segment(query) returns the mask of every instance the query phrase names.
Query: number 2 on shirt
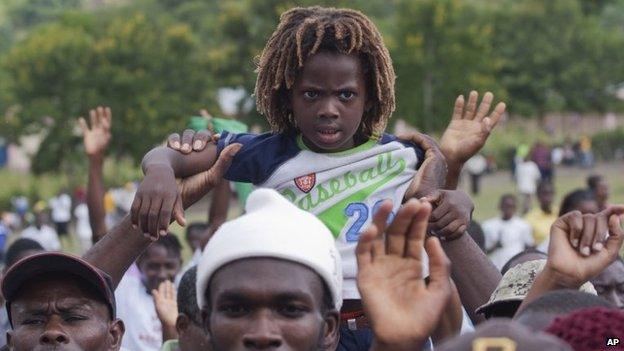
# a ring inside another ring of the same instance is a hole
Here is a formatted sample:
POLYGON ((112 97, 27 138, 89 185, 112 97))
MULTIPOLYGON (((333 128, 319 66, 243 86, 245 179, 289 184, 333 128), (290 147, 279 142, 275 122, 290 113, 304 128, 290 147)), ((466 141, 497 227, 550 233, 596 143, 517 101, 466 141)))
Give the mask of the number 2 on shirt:
MULTIPOLYGON (((351 225, 347 231, 345 237, 347 242, 357 242, 360 234, 363 227, 367 222, 371 213, 374 214, 378 209, 384 200, 378 200, 374 205, 371 212, 368 206, 364 203, 359 202, 351 203, 345 208, 344 212, 346 216, 351 217, 356 217, 354 222, 351 225)), ((388 218, 388 224, 392 221, 394 217, 394 212, 391 212, 388 218)))

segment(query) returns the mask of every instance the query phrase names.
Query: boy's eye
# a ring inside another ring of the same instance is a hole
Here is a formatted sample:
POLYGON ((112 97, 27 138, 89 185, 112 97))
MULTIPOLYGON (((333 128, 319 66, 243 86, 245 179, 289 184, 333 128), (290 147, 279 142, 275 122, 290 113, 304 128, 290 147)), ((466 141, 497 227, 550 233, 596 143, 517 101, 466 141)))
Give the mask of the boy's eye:
POLYGON ((317 97, 318 97, 318 92, 314 91, 305 91, 304 93, 304 97, 308 99, 313 99, 317 97))
POLYGON ((355 95, 355 93, 350 91, 341 91, 339 97, 343 100, 351 100, 355 95))
POLYGON ((21 322, 22 325, 40 325, 44 323, 45 322, 41 319, 27 319, 21 322))
POLYGON ((70 315, 72 316, 67 316, 65 319, 66 322, 76 322, 86 320, 87 318, 83 316, 75 315, 70 315))

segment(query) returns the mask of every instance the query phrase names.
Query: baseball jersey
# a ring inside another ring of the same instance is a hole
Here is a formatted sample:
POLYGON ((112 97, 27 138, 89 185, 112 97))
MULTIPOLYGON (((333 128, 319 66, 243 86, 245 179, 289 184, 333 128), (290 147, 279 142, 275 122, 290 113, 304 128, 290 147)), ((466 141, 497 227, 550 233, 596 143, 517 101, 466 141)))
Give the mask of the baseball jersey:
POLYGON ((250 134, 235 134, 223 132, 217 146, 218 154, 229 144, 238 143, 243 145, 234 158, 225 178, 231 181, 249 182, 258 187, 273 188, 301 209, 313 213, 330 229, 336 240, 337 247, 340 252, 343 266, 343 299, 359 299, 356 283, 357 267, 355 251, 360 232, 372 221, 372 215, 383 200, 392 200, 394 213, 399 208, 409 185, 413 179, 424 157, 424 151, 418 147, 385 133, 379 139, 371 139, 361 145, 345 151, 330 153, 319 153, 309 150, 300 136, 268 133, 258 135, 250 134))

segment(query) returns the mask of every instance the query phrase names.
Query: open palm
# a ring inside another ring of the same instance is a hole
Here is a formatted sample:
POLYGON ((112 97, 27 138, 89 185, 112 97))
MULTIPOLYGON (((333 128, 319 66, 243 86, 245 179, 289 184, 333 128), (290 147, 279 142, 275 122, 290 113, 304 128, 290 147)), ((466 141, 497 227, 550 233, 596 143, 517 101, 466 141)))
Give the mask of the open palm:
POLYGON ((406 349, 411 349, 427 338, 438 325, 443 309, 451 297, 450 275, 450 264, 441 247, 437 238, 430 238, 425 242, 425 233, 431 208, 429 204, 412 199, 401 208, 386 230, 386 222, 392 206, 389 202, 383 204, 374 216, 373 224, 362 233, 356 251, 358 266, 357 284, 361 295, 365 313, 369 319, 378 342, 388 345, 404 345, 406 349), (430 259, 430 283, 426 286, 423 275, 423 245, 430 259))
POLYGON ((90 122, 91 128, 89 128, 85 119, 81 117, 78 122, 83 134, 83 141, 86 153, 90 156, 103 154, 110 140, 111 136, 110 127, 111 129, 112 115, 110 107, 98 107, 98 108, 90 110, 90 122))
POLYGON ((490 133, 498 122, 506 107, 504 103, 498 103, 490 115, 489 113, 493 98, 493 93, 486 92, 481 103, 477 110, 478 92, 472 91, 469 96, 467 105, 465 105, 463 94, 456 99, 452 118, 440 141, 440 148, 448 162, 464 163, 471 157, 477 153, 484 145, 490 133))

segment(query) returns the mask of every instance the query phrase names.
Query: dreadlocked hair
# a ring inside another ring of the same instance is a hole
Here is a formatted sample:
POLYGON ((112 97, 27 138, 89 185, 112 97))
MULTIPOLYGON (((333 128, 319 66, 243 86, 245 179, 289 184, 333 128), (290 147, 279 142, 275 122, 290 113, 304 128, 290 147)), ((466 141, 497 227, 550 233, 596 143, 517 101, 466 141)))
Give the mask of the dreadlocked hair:
POLYGON ((346 55, 357 54, 361 62, 365 79, 367 99, 371 102, 370 108, 365 110, 359 130, 360 136, 369 137, 382 133, 395 107, 395 99, 394 92, 395 74, 388 51, 376 26, 364 15, 358 11, 346 9, 316 7, 294 8, 282 14, 277 28, 267 43, 260 57, 257 68, 258 75, 255 89, 256 103, 259 112, 265 116, 273 131, 277 133, 297 132, 292 113, 289 95, 297 77, 301 70, 306 59, 318 52, 323 51, 335 52, 346 55))

